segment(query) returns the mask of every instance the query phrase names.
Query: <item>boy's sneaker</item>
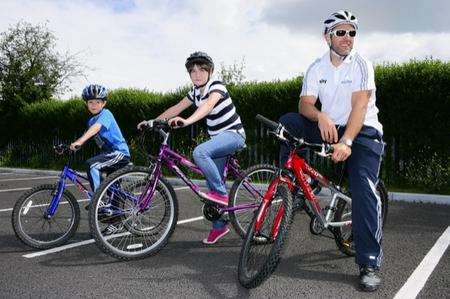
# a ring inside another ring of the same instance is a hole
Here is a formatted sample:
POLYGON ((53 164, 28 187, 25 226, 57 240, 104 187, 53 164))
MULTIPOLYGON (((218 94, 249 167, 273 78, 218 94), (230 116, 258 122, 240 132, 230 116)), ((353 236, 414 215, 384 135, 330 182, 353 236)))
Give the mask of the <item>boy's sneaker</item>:
POLYGON ((216 243, 219 239, 226 235, 230 230, 227 225, 222 228, 220 229, 211 229, 210 234, 209 232, 208 238, 202 240, 202 243, 208 245, 216 243))
POLYGON ((207 199, 218 204, 227 206, 228 204, 228 200, 229 200, 227 195, 222 195, 214 191, 211 191, 205 194, 204 194, 206 199, 207 199))
POLYGON ((114 225, 113 224, 109 224, 106 228, 102 230, 102 235, 107 236, 117 233, 121 232, 123 228, 123 226, 122 224, 118 224, 114 225))

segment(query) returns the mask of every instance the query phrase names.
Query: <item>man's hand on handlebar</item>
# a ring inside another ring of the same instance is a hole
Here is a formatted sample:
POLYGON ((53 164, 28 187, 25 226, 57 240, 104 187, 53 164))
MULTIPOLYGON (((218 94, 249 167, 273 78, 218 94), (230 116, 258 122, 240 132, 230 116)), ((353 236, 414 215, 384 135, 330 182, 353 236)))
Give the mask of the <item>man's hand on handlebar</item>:
POLYGON ((337 163, 338 162, 345 161, 351 154, 351 147, 348 146, 348 145, 341 143, 335 143, 337 144, 333 144, 332 146, 334 150, 332 156, 332 160, 337 163))

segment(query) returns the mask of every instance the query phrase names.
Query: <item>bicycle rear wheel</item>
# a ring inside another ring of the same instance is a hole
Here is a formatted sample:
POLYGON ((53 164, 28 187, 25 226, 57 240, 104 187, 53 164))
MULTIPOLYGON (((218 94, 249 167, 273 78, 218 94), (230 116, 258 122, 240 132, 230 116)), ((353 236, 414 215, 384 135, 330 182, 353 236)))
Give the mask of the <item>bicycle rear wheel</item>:
MULTIPOLYGON (((258 164, 243 171, 242 176, 233 183, 230 193, 228 207, 231 208, 242 205, 250 205, 255 204, 259 206, 268 187, 271 181, 275 178, 277 169, 275 166, 268 164, 258 164)), ((253 218, 256 208, 249 208, 235 211, 231 211, 228 213, 231 224, 238 235, 243 239, 253 218)))
POLYGON ((155 254, 166 245, 176 226, 178 215, 178 204, 175 192, 170 184, 161 177, 158 181, 149 207, 142 212, 139 211, 139 197, 146 192, 148 183, 151 179, 151 170, 148 168, 135 166, 122 169, 114 173, 103 182, 95 194, 91 207, 89 219, 91 231, 98 247, 104 252, 118 259, 129 260, 142 258, 155 254))
POLYGON ((47 217, 47 210, 51 202, 56 191, 55 185, 42 185, 34 188, 23 194, 15 204, 12 214, 12 223, 14 232, 21 242, 31 247, 38 249, 47 249, 65 244, 75 233, 78 227, 80 219, 80 210, 76 199, 68 190, 64 190, 57 208, 56 213, 52 216, 47 217))
POLYGON ((255 230, 256 219, 258 215, 263 214, 262 205, 254 217, 252 223, 249 227, 248 231, 241 250, 238 269, 238 279, 241 285, 248 289, 257 287, 267 279, 275 270, 280 260, 281 256, 282 250, 287 240, 289 228, 292 221, 292 198, 289 190, 285 184, 280 184, 278 187, 273 199, 268 207, 267 213, 260 231, 255 230), (280 209, 282 212, 280 225, 277 234, 273 235, 272 229, 276 223, 277 215, 280 209))
MULTIPOLYGON (((334 228, 334 238, 339 250, 343 253, 349 256, 354 256, 356 252, 353 240, 352 225, 337 227, 334 228)), ((334 217, 334 222, 338 222, 351 220, 352 210, 351 205, 346 201, 342 199, 339 199, 334 217)), ((383 228, 387 218, 388 208, 388 193, 385 187, 383 182, 380 180, 376 188, 377 194, 380 198, 381 202, 382 220, 383 228)))

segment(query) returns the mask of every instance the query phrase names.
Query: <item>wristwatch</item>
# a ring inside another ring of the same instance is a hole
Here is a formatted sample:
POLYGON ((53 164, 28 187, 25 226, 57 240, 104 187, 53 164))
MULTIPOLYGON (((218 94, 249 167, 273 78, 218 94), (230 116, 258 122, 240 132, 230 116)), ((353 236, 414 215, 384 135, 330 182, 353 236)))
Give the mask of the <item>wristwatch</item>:
POLYGON ((352 147, 352 143, 353 143, 352 139, 348 138, 341 138, 339 142, 340 143, 347 145, 348 147, 352 147))

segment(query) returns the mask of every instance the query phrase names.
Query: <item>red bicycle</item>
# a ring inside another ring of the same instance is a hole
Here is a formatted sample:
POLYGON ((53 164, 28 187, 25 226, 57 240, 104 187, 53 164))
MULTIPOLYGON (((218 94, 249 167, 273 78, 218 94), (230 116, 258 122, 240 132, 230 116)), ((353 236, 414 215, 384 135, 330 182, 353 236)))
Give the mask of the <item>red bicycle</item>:
MULTIPOLYGON (((294 137, 280 124, 274 122, 260 115, 255 118, 269 128, 269 133, 290 146, 290 152, 289 157, 283 168, 278 169, 276 177, 272 180, 256 213, 248 230, 241 250, 238 269, 238 278, 241 285, 247 288, 253 288, 258 286, 268 278, 275 270, 280 260, 283 247, 287 240, 289 229, 293 219, 294 212, 293 193, 295 198, 295 205, 304 210, 311 217, 310 230, 313 234, 320 235, 327 230, 331 232, 339 250, 349 256, 354 256, 355 252, 351 227, 351 195, 339 186, 342 182, 342 174, 339 184, 335 184, 322 175, 308 164, 298 153, 299 149, 310 148, 317 154, 326 157, 332 155, 333 147, 329 144, 314 144, 306 142, 301 138, 294 137), (322 188, 328 188, 332 194, 328 207, 322 208, 309 183, 311 179, 318 181, 322 188)), ((383 225, 387 216, 388 202, 388 194, 381 180, 376 189, 381 200, 382 218, 383 225)))

